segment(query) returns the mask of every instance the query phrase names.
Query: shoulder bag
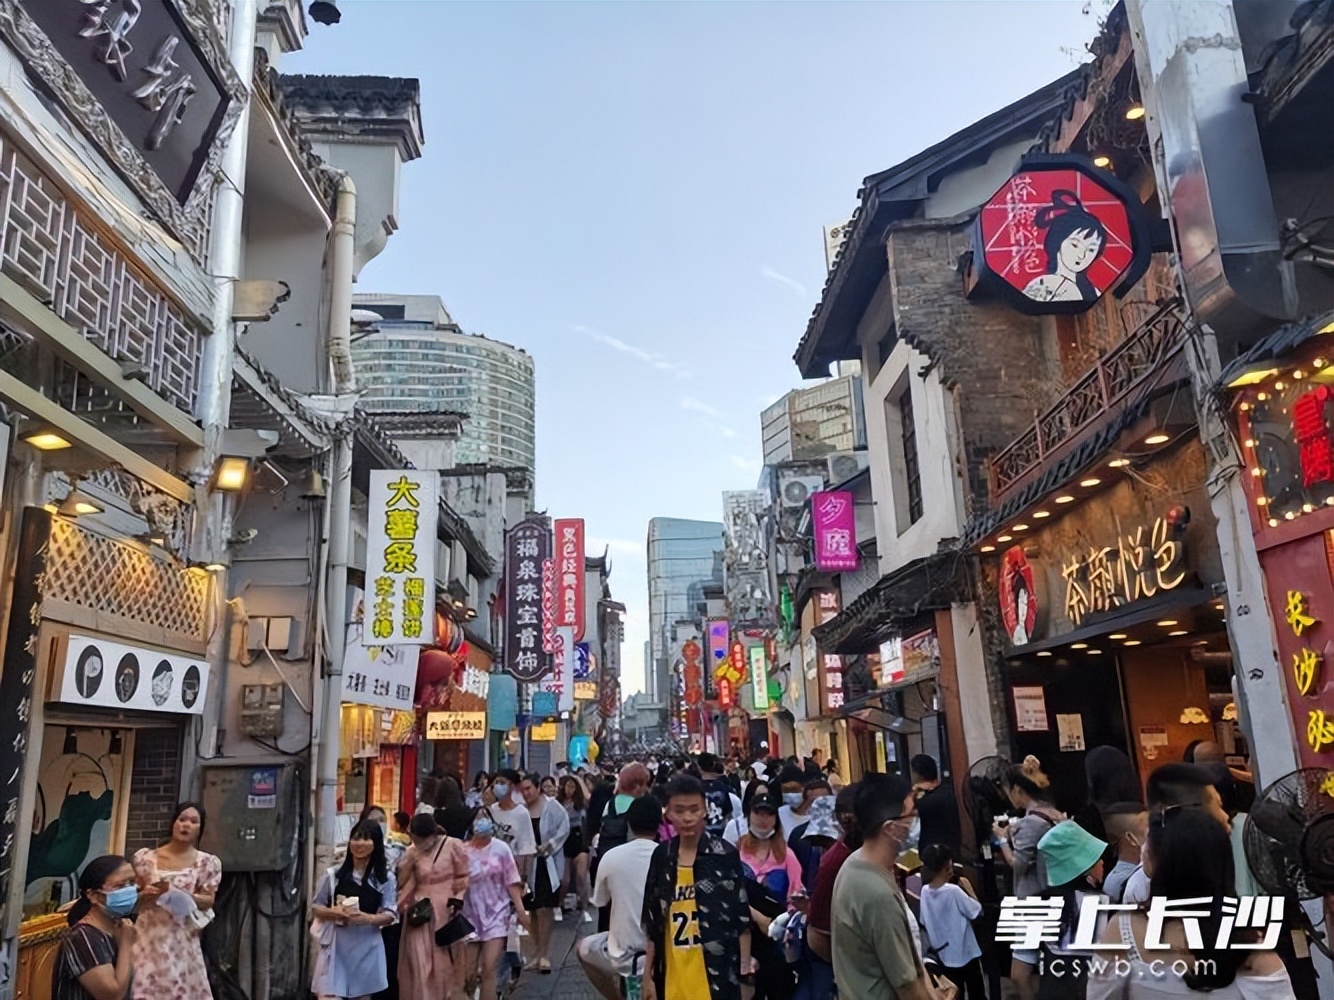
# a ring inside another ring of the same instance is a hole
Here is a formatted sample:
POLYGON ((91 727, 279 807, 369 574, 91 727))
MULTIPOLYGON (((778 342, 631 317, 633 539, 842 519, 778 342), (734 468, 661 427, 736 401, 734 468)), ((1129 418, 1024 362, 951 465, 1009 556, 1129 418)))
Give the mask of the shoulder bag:
MULTIPOLYGON (((420 927, 432 922, 434 915, 433 901, 428 897, 424 897, 415 901, 406 913, 405 920, 409 927, 420 927)), ((435 866, 448 835, 442 834, 440 843, 431 864, 435 866)))

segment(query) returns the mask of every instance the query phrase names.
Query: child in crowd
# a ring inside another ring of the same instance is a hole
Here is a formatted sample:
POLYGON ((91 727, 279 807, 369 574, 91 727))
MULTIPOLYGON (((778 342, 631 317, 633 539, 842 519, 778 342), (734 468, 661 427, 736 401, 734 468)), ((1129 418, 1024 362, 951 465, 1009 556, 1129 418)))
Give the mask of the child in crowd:
POLYGON ((1116 863, 1105 879, 1103 891, 1112 903, 1121 903, 1127 882, 1142 866, 1142 849, 1148 837, 1149 815, 1146 807, 1136 802, 1112 804, 1102 811, 1108 838, 1118 851, 1116 863))
POLYGON ((944 974, 959 987, 958 1000, 986 1000, 984 980, 980 959, 982 953, 971 923, 981 915, 982 907, 967 880, 954 883, 954 860, 949 848, 941 844, 930 844, 923 848, 921 854, 924 881, 920 898, 920 918, 929 942, 942 964, 944 974))

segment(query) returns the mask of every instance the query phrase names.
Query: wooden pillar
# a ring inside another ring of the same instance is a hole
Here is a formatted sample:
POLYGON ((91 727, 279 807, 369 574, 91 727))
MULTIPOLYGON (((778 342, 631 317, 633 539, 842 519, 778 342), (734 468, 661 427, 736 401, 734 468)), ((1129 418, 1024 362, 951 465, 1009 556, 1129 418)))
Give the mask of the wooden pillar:
POLYGON ((970 763, 962 723, 963 717, 957 669, 952 618, 950 608, 935 612, 935 624, 941 659, 938 681, 941 705, 944 716, 949 758, 950 778, 960 819, 961 844, 968 855, 976 852, 977 846, 974 827, 964 805, 970 763))

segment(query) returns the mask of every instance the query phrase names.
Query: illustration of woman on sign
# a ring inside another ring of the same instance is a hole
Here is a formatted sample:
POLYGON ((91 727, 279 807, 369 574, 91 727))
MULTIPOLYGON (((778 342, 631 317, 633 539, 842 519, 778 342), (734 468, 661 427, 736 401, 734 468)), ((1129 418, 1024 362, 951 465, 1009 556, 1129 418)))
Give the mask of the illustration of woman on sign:
POLYGON ((1024 294, 1031 299, 1044 302, 1061 301, 1095 302, 1100 293, 1088 276, 1088 270, 1106 249, 1107 232, 1103 223, 1087 210, 1074 192, 1059 188, 1052 193, 1052 204, 1037 210, 1034 217, 1035 227, 1046 231, 1043 244, 1047 259, 1046 273, 1032 280, 1024 289, 1024 294))

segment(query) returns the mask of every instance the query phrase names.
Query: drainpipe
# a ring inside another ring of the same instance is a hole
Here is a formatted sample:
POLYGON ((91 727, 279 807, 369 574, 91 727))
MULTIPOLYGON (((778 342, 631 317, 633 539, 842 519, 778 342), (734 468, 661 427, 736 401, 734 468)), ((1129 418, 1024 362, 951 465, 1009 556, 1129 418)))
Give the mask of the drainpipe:
MULTIPOLYGON (((329 864, 336 846, 336 799, 341 726, 341 681, 346 643, 347 585, 351 546, 352 462, 353 432, 350 400, 336 429, 330 463, 328 569, 324 614, 327 626, 328 666, 324 676, 323 709, 316 765, 316 865, 311 871, 321 871, 329 864)), ((334 395, 341 403, 356 394, 355 377, 351 356, 351 320, 355 246, 356 188, 346 173, 340 175, 332 237, 330 305, 327 348, 332 368, 334 395)))

